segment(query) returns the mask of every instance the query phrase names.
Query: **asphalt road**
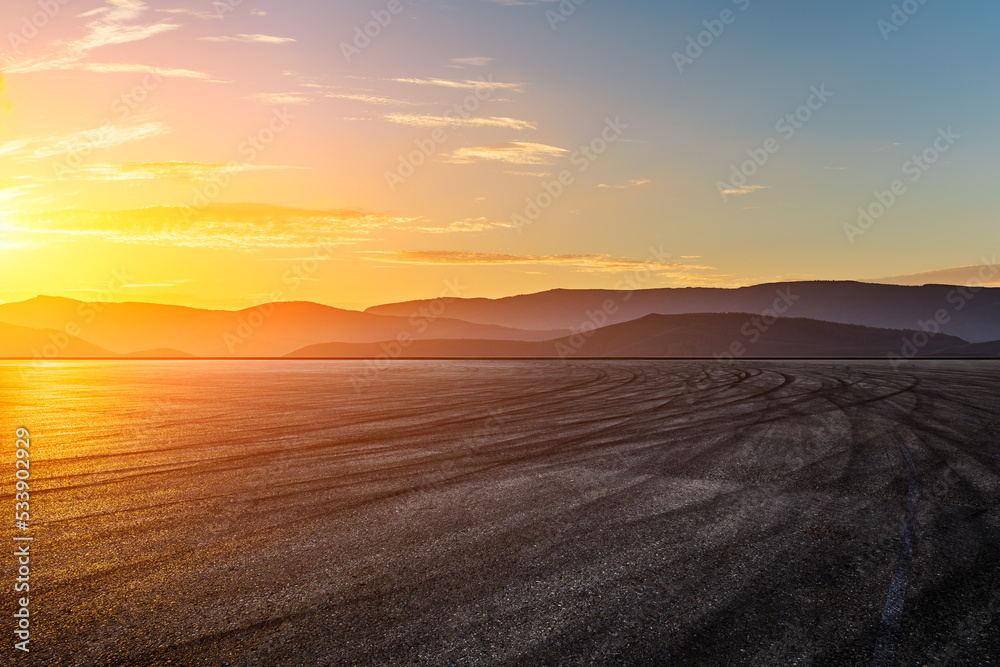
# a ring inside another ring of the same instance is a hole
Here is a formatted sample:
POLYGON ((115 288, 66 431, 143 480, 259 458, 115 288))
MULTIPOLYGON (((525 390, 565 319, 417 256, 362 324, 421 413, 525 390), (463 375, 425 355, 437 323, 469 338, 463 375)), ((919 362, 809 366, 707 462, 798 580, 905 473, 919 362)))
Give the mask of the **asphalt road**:
MULTIPOLYGON (((1000 362, 923 361, 894 369, 884 362, 609 362, 481 362, 397 362, 376 373, 363 362, 196 362, 68 363, 39 368, 0 364, 3 448, 11 473, 3 475, 4 506, 12 509, 13 429, 23 425, 32 431, 32 649, 28 657, 3 648, 14 664, 35 665, 989 665, 1000 661, 1000 362)), ((4 590, 12 591, 13 565, 4 565, 4 590)))

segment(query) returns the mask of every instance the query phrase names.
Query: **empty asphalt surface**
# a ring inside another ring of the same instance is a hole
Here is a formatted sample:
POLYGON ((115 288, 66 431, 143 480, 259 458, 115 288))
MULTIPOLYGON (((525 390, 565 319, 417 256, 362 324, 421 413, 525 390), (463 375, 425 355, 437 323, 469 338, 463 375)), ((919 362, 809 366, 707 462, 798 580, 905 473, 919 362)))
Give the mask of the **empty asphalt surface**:
MULTIPOLYGON (((40 368, 0 364, 5 507, 12 509, 13 428, 26 425, 33 436, 32 652, 27 657, 2 649, 14 664, 38 665, 639 665, 987 665, 1000 663, 1000 363, 933 361, 893 368, 885 362, 741 362, 732 367, 704 361, 422 362, 397 362, 376 374, 363 362, 189 362, 63 363, 40 368)), ((3 564, 6 609, 13 608, 13 560, 3 564)), ((0 538, 12 544, 7 520, 0 538)))

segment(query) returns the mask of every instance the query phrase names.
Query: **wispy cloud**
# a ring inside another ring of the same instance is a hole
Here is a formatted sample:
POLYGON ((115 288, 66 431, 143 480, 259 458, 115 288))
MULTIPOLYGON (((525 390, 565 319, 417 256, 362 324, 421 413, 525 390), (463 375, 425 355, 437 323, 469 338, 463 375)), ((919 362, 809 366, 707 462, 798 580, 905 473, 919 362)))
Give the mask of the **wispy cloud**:
POLYGON ((917 286, 929 284, 940 284, 965 286, 1000 285, 1000 265, 996 264, 996 255, 992 257, 983 257, 983 264, 949 268, 869 280, 866 282, 917 286))
POLYGON ((286 105, 303 105, 308 104, 313 100, 312 96, 301 93, 257 93, 252 98, 264 104, 269 105, 281 106, 286 105))
POLYGON ((302 84, 303 88, 310 89, 306 92, 264 93, 255 94, 252 98, 269 105, 306 105, 323 98, 344 100, 379 106, 415 106, 419 103, 386 97, 368 92, 342 92, 334 90, 330 86, 308 83, 302 84))
POLYGON ((424 115, 392 113, 382 116, 382 119, 393 123, 418 127, 495 127, 515 130, 536 129, 535 123, 504 117, 460 118, 446 116, 424 115))
POLYGON ((173 8, 171 9, 155 9, 154 11, 161 13, 187 15, 204 20, 221 20, 224 16, 221 12, 184 8, 173 8))
POLYGON ((329 92, 324 94, 324 97, 336 99, 341 99, 361 102, 376 105, 399 106, 412 106, 417 103, 365 93, 351 93, 329 92))
POLYGON ((485 66, 496 60, 491 57, 464 57, 462 58, 454 58, 449 61, 449 66, 454 68, 477 67, 485 66))
POLYGON ((0 143, 0 155, 10 160, 28 162, 37 161, 77 151, 89 151, 107 148, 167 134, 170 130, 160 122, 140 122, 128 124, 118 124, 60 135, 52 135, 22 139, 0 143))
POLYGON ((370 253, 372 258, 392 262, 412 264, 483 265, 534 265, 567 266, 579 270, 599 272, 618 272, 647 268, 655 273, 659 271, 673 271, 678 269, 693 270, 714 270, 709 266, 698 266, 675 262, 644 261, 604 254, 530 255, 521 255, 458 251, 383 251, 370 253))
POLYGON ((76 65, 89 56, 92 51, 101 47, 144 40, 153 36, 181 28, 180 24, 168 23, 140 24, 135 21, 148 9, 148 5, 140 0, 106 0, 106 6, 86 12, 79 16, 94 19, 86 24, 86 34, 79 39, 56 43, 56 48, 52 53, 14 63, 7 69, 8 73, 23 73, 49 70, 70 69, 80 69, 76 65))
POLYGON ((209 163, 174 161, 167 162, 110 164, 96 164, 83 167, 73 172, 72 176, 79 179, 113 181, 159 180, 167 179, 190 183, 198 183, 214 181, 226 174, 289 169, 301 169, 301 167, 264 165, 209 163))
POLYGON ((293 38, 278 37, 260 34, 238 34, 234 36, 214 36, 198 38, 199 40, 213 42, 234 42, 249 43, 280 44, 290 43, 297 41, 293 38))
POLYGON ((418 226, 409 224, 395 228, 401 230, 435 234, 458 233, 478 233, 491 231, 497 229, 508 229, 516 227, 513 223, 500 221, 493 221, 483 217, 469 218, 441 226, 418 226))
POLYGON ((757 191, 765 189, 770 189, 770 186, 764 186, 756 185, 752 186, 748 185, 735 188, 723 190, 722 193, 726 195, 737 195, 735 196, 750 194, 757 191))
POLYGON ((6 97, 6 83, 3 72, 0 72, 0 113, 9 113, 12 107, 11 102, 6 97))
POLYGON ((199 71, 176 68, 165 68, 141 64, 123 63, 74 63, 60 69, 69 70, 108 73, 129 72, 148 73, 163 77, 176 78, 187 78, 203 80, 218 83, 223 82, 213 79, 209 74, 199 71))
POLYGON ((651 179, 633 179, 628 182, 629 183, 616 185, 600 184, 597 185, 598 188, 611 189, 628 189, 645 185, 650 183, 651 179))
POLYGON ((312 247, 324 243, 353 243, 368 238, 372 231, 387 227, 405 224, 413 219, 347 210, 313 210, 258 204, 214 204, 198 209, 179 207, 156 207, 119 211, 91 211, 71 209, 16 216, 15 222, 7 225, 7 231, 18 233, 31 240, 66 241, 90 239, 119 243, 179 247, 202 247, 245 251, 249 252, 272 248, 312 247))
POLYGON ((509 142, 494 145, 478 147, 463 147, 456 150, 446 157, 446 161, 455 164, 465 164, 483 160, 498 161, 521 165, 535 165, 552 164, 568 150, 539 143, 521 142, 509 142))
POLYGON ((520 83, 504 83, 485 80, 468 80, 458 81, 433 78, 396 78, 391 80, 392 82, 463 89, 508 89, 520 91, 524 85, 520 83))
POLYGON ((37 184, 16 184, 12 182, 2 182, 0 185, 0 208, 10 204, 15 201, 22 200, 29 195, 41 185, 37 184))
POLYGON ((535 171, 513 170, 508 170, 503 173, 509 175, 536 178, 546 178, 551 176, 553 172, 545 171, 535 171))

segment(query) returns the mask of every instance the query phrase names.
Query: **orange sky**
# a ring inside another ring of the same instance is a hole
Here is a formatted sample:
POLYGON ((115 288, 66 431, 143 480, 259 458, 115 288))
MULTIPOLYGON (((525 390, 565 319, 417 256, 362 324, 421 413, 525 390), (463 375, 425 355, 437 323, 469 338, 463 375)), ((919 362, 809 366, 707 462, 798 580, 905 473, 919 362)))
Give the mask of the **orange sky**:
MULTIPOLYGON (((564 21, 552 20, 552 2, 358 2, 72 0, 41 19, 37 2, 14 0, 0 10, 6 34, 0 97, 0 302, 46 293, 85 299, 141 300, 232 308, 277 298, 309 300, 350 307, 438 295, 456 280, 466 296, 497 296, 562 287, 734 286, 783 279, 868 279, 991 262, 998 240, 984 167, 996 152, 996 125, 963 110, 982 94, 937 77, 918 60, 919 27, 888 45, 860 3, 852 24, 841 17, 812 51, 784 31, 776 43, 769 9, 747 6, 728 36, 679 73, 674 56, 707 16, 702 5, 635 2, 627 13, 589 3, 564 21), (952 124, 960 138, 864 233, 853 237, 846 228, 898 177, 908 158, 927 149, 952 124), (927 95, 933 85, 948 105, 916 109, 867 90, 863 76, 880 67, 908 82, 902 92, 927 95), (780 146, 743 184, 732 175, 771 138, 780 146), (869 18, 853 63, 835 57, 869 18), (815 106, 791 137, 780 128, 782 117, 815 106), (833 92, 829 100, 814 97, 825 85, 833 92)), ((960 61, 958 67, 989 67, 992 54, 960 61)))

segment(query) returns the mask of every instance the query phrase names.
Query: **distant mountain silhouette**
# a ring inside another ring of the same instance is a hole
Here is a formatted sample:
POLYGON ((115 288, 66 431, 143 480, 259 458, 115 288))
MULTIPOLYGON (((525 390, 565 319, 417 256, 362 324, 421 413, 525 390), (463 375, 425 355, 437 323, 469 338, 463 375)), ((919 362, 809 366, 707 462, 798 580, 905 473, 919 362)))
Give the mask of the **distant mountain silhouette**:
POLYGON ((281 356, 307 345, 334 341, 351 342, 371 342, 395 339, 400 335, 412 338, 472 338, 542 340, 565 334, 566 329, 551 331, 524 331, 439 317, 441 306, 417 308, 400 316, 386 316, 340 309, 308 302, 280 302, 237 311, 204 310, 178 306, 142 303, 89 303, 63 298, 41 296, 24 302, 0 304, 0 322, 26 327, 62 330, 73 326, 79 337, 112 352, 126 354, 167 348, 197 356, 281 356))
POLYGON ((559 290, 499 299, 456 299, 389 304, 358 312, 305 302, 274 303, 237 311, 208 310, 146 303, 99 304, 49 296, 0 305, 0 323, 14 326, 0 330, 0 356, 122 356, 160 358, 180 357, 381 356, 707 356, 730 353, 735 344, 747 356, 838 356, 931 355, 994 356, 1000 333, 1000 288, 969 289, 940 285, 913 287, 846 282, 802 282, 764 285, 735 289, 693 288, 619 292, 608 290, 559 290), (916 329, 941 332, 933 337, 916 329), (568 335, 574 331, 589 331, 587 335, 568 335))
POLYGON ((932 356, 950 356, 973 357, 1000 357, 1000 340, 981 343, 970 344, 947 349, 932 356))
POLYGON ((436 340, 416 341, 405 349, 394 348, 390 342, 378 344, 329 344, 309 346, 288 355, 296 357, 376 357, 380 355, 422 357, 710 357, 718 355, 724 358, 759 357, 818 357, 861 356, 884 357, 891 354, 901 357, 920 356, 966 346, 966 342, 959 338, 942 334, 928 336, 920 332, 882 329, 799 318, 785 318, 763 321, 757 316, 744 313, 649 315, 636 320, 548 341, 528 342, 481 340, 436 340))
POLYGON ((0 323, 0 357, 32 358, 41 360, 65 357, 113 357, 117 355, 103 348, 57 330, 22 327, 8 324, 0 323))
MULTIPOLYGON (((556 290, 497 299, 472 298, 451 300, 447 306, 449 316, 472 322, 525 329, 577 329, 588 323, 614 324, 634 320, 649 314, 667 314, 744 312, 760 314, 777 305, 786 311, 777 314, 841 323, 893 329, 916 329, 943 313, 941 331, 974 342, 1000 340, 1000 288, 984 288, 977 291, 946 285, 905 286, 852 282, 818 281, 767 284, 733 289, 709 288, 668 288, 621 292, 613 290, 556 290)), ((428 305, 423 300, 370 307, 364 312, 385 315, 400 315, 428 305)))

